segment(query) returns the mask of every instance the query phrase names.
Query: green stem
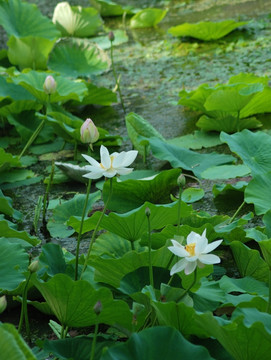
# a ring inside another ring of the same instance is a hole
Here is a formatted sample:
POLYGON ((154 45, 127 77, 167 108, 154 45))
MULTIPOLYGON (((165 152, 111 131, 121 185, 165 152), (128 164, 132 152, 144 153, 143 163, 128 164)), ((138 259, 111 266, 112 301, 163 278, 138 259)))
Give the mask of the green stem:
POLYGON ((24 318, 25 320, 26 333, 29 340, 30 336, 30 331, 28 318, 27 307, 27 291, 28 285, 32 274, 33 273, 29 272, 24 288, 22 296, 22 302, 20 318, 18 328, 18 332, 20 333, 22 329, 23 323, 24 318))
POLYGON ((194 272, 194 278, 192 283, 191 284, 184 292, 176 301, 177 302, 179 302, 182 298, 186 297, 185 296, 195 284, 196 283, 197 275, 197 266, 194 272))
POLYGON ((238 208, 234 214, 229 220, 229 224, 231 224, 235 219, 238 214, 241 210, 245 204, 244 200, 242 203, 238 208))
POLYGON ((18 157, 20 160, 22 156, 23 156, 26 151, 31 145, 37 137, 42 129, 45 123, 45 119, 43 119, 30 138, 26 144, 22 151, 18 157))
POLYGON ((266 312, 270 314, 271 312, 271 269, 270 267, 269 272, 269 295, 267 307, 266 312))
POLYGON ((95 326, 94 335, 92 343, 91 352, 90 360, 93 360, 94 359, 96 344, 97 337, 98 333, 98 329, 99 325, 98 319, 97 318, 95 326))
POLYGON ((46 214, 48 201, 49 195, 50 190, 54 175, 54 173, 55 165, 53 161, 52 163, 51 171, 50 175, 49 180, 47 185, 45 194, 43 200, 43 223, 45 226, 46 218, 46 214))
POLYGON ((124 114, 126 114, 126 110, 125 108, 123 99, 119 83, 115 69, 114 59, 113 54, 113 41, 111 41, 111 47, 110 52, 111 56, 112 68, 115 81, 118 93, 120 98, 121 104, 124 114))
POLYGON ((113 178, 110 178, 110 186, 108 198, 104 206, 104 208, 102 212, 94 230, 92 236, 89 247, 88 251, 84 264, 81 274, 81 279, 82 275, 86 269, 87 265, 90 255, 93 245, 95 241, 96 234, 98 230, 100 224, 107 208, 109 202, 112 195, 113 182, 113 178))
POLYGON ((153 271, 152 264, 152 260, 151 249, 152 251, 151 244, 151 232, 150 219, 150 215, 147 215, 148 227, 148 245, 149 263, 149 277, 150 285, 151 285, 153 289, 154 287, 153 271))
POLYGON ((88 180, 88 181, 86 197, 83 209, 80 226, 77 239, 76 255, 75 270, 75 282, 78 278, 78 270, 79 252, 80 244, 82 233, 85 216, 88 202, 91 186, 91 179, 88 180))
POLYGON ((182 188, 180 185, 179 189, 179 193, 178 206, 178 210, 177 214, 178 218, 177 228, 177 232, 178 236, 180 232, 181 214, 181 200, 182 188))

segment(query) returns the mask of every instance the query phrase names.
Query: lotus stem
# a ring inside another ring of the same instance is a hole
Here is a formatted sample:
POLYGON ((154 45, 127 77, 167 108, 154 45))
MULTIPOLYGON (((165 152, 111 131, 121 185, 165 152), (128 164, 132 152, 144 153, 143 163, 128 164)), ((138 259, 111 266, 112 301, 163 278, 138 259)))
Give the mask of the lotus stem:
POLYGON ((28 286, 32 273, 33 272, 29 272, 23 291, 22 296, 22 302, 20 318, 18 328, 18 332, 20 333, 22 329, 23 323, 24 320, 25 322, 26 334, 29 342, 30 340, 30 330, 28 317, 27 304, 27 295, 28 289, 27 291, 28 286))
POLYGON ((192 283, 191 284, 184 292, 176 301, 177 303, 182 299, 185 297, 185 296, 195 284, 196 283, 197 275, 197 267, 194 272, 194 278, 192 283))
POLYGON ((234 221, 238 214, 241 210, 245 204, 245 201, 242 202, 242 203, 238 208, 231 218, 230 218, 228 223, 230 224, 234 221))
POLYGON ((26 151, 31 145, 35 140, 39 134, 43 127, 45 123, 45 119, 44 118, 36 129, 35 131, 29 139, 25 146, 24 147, 21 153, 19 154, 18 159, 20 160, 22 156, 23 156, 26 151))
POLYGON ((149 264, 149 277, 150 285, 151 285, 153 289, 154 287, 153 271, 152 264, 152 260, 151 249, 152 251, 151 244, 151 234, 150 217, 150 209, 148 208, 146 208, 145 213, 147 217, 148 227, 148 246, 149 264))
POLYGON ((97 338, 99 325, 98 319, 98 315, 96 321, 95 326, 94 335, 92 343, 91 351, 90 360, 94 360, 95 351, 97 338))
POLYGON ((110 178, 110 186, 108 198, 105 204, 102 212, 94 230, 92 235, 88 251, 84 264, 81 274, 80 280, 82 277, 82 275, 86 269, 87 265, 90 255, 93 245, 95 241, 96 234, 106 210, 109 202, 112 195, 113 183, 113 178, 110 178))
POLYGON ((269 287, 269 295, 267 307, 266 312, 270 314, 271 312, 271 268, 269 268, 269 285, 268 283, 269 287))
POLYGON ((50 189, 53 181, 55 165, 54 162, 52 162, 51 171, 48 183, 46 189, 46 191, 44 195, 43 202, 43 224, 45 227, 46 221, 46 216, 48 201, 50 189))
POLYGON ((112 66, 113 73, 115 81, 116 87, 117 90, 120 98, 121 104, 124 114, 125 116, 126 114, 126 110, 125 108, 123 99, 120 86, 120 78, 118 78, 116 73, 114 61, 113 52, 113 43, 114 39, 111 38, 110 40, 111 48, 110 46, 110 51, 112 66))
POLYGON ((78 278, 78 270, 79 252, 80 244, 82 233, 84 221, 85 218, 88 201, 91 187, 91 179, 89 179, 88 182, 86 196, 84 205, 81 219, 80 226, 77 239, 76 255, 75 270, 75 282, 78 278))

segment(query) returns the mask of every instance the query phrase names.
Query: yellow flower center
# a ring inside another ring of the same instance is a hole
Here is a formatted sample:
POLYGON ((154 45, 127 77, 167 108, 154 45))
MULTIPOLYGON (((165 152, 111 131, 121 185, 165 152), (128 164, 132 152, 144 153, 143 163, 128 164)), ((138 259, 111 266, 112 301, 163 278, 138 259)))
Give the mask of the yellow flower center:
POLYGON ((185 250, 191 255, 189 256, 194 256, 195 254, 195 249, 196 243, 190 243, 192 244, 188 244, 185 246, 185 250))
MULTIPOLYGON (((114 156, 110 155, 111 164, 110 165, 110 169, 112 169, 113 159, 114 161, 114 156)), ((109 170, 105 168, 101 162, 100 164, 99 164, 102 169, 109 170)))

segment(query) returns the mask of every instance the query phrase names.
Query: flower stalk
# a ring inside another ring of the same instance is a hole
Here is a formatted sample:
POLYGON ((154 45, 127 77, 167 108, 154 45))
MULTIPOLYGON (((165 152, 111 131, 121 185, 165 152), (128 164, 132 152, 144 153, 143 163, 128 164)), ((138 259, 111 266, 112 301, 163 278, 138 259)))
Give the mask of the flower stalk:
POLYGON ((105 204, 102 212, 98 220, 95 228, 93 232, 89 246, 88 252, 85 260, 84 265, 82 270, 80 279, 81 279, 83 274, 87 267, 88 261, 89 260, 92 248, 95 241, 96 235, 101 222, 106 210, 112 195, 113 185, 112 178, 110 178, 110 185, 109 194, 107 200, 105 204))
POLYGON ((79 254, 80 244, 82 233, 84 221, 85 218, 88 201, 91 187, 91 179, 89 179, 88 182, 86 196, 82 214, 81 219, 80 226, 77 239, 76 255, 75 270, 75 282, 78 278, 78 270, 79 254))
POLYGON ((153 289, 154 287, 153 271, 152 264, 152 258, 151 249, 152 251, 151 244, 151 232, 150 217, 151 213, 149 208, 147 207, 145 211, 145 213, 147 218, 148 226, 148 246, 149 264, 149 277, 150 285, 151 285, 153 289))
POLYGON ((55 166, 54 162, 52 162, 51 171, 48 183, 46 189, 46 191, 43 198, 43 216, 42 218, 44 227, 46 224, 46 216, 47 208, 48 204, 49 194, 53 180, 54 176, 54 172, 55 166))
POLYGON ((90 360, 94 360, 95 351, 97 339, 98 332, 99 326, 99 316, 102 310, 102 305, 100 301, 96 301, 98 302, 95 304, 93 309, 96 315, 95 327, 94 331, 94 335, 92 343, 91 351, 90 360))

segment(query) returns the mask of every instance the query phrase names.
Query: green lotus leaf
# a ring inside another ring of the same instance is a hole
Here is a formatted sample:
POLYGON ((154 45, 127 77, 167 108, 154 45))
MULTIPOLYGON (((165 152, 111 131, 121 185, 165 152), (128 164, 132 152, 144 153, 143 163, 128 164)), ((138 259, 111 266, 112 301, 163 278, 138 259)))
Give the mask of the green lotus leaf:
POLYGON ((197 324, 207 331, 208 331, 210 335, 216 338, 221 344, 231 355, 234 359, 239 360, 245 359, 250 360, 256 359, 267 360, 269 359, 269 352, 271 348, 270 341, 271 341, 270 320, 271 315, 266 313, 262 313, 254 309, 236 309, 234 313, 232 321, 225 320, 221 318, 215 317, 210 313, 203 314, 196 319, 197 324))
POLYGON ((231 278, 227 276, 223 276, 219 281, 220 286, 224 291, 229 293, 234 292, 241 293, 245 293, 263 296, 267 298, 268 294, 268 288, 267 284, 252 277, 247 276, 240 279, 237 279, 231 278))
POLYGON ((142 28, 153 27, 160 23, 166 15, 167 14, 167 10, 160 9, 156 8, 147 8, 138 12, 131 18, 130 23, 130 27, 133 28, 142 28))
POLYGON ((271 268, 271 239, 265 239, 267 240, 262 240, 257 243, 259 244, 262 254, 262 255, 266 263, 268 264, 269 268, 271 268))
POLYGON ((127 131, 133 145, 134 145, 135 149, 137 149, 141 155, 145 155, 145 153, 149 147, 147 141, 147 145, 143 144, 142 143, 142 137, 148 138, 155 137, 164 141, 165 140, 163 136, 147 121, 136 113, 131 112, 125 117, 127 131))
POLYGON ((203 189, 197 188, 187 188, 183 191, 182 192, 181 197, 182 201, 183 201, 187 203, 192 203, 198 201, 204 197, 205 193, 203 189))
POLYGON ((116 3, 110 0, 90 0, 91 5, 93 6, 100 12, 101 16, 120 16, 124 14, 125 13, 130 14, 134 13, 133 8, 130 6, 123 6, 116 3))
POLYGON ((271 136, 263 132, 258 132, 254 133, 248 130, 242 130, 244 131, 231 135, 222 132, 220 137, 222 141, 227 143, 230 148, 232 152, 236 153, 243 161, 245 165, 249 167, 253 176, 271 171, 271 160, 270 156, 271 146, 271 136))
POLYGON ((146 329, 138 333, 133 334, 126 343, 117 345, 108 349, 102 356, 101 360, 152 360, 161 359, 174 360, 177 358, 182 359, 194 359, 209 360, 213 359, 208 352, 203 346, 195 345, 190 342, 178 331, 170 327, 154 327, 149 329, 146 329), (165 338, 167 343, 165 347, 165 338))
POLYGON ((102 20, 99 15, 97 10, 93 8, 84 8, 80 6, 72 6, 67 2, 59 2, 55 8, 52 21, 56 26, 57 29, 61 31, 62 36, 87 37, 95 35, 101 28, 102 24, 102 20))
POLYGON ((259 215, 265 214, 267 212, 271 209, 271 203, 270 205, 271 198, 270 191, 271 181, 270 177, 271 171, 261 175, 256 175, 249 183, 245 191, 245 202, 254 204, 256 214, 259 215))
MULTIPOLYGON (((78 360, 89 360, 90 358, 91 349, 93 345, 93 340, 88 336, 84 335, 80 335, 73 338, 60 339, 56 340, 45 340, 43 348, 51 354, 58 358, 62 360, 71 360, 69 359, 78 360)), ((101 336, 100 333, 97 337, 97 342, 95 345, 95 358, 99 360, 105 348, 110 347, 114 345, 116 341, 107 339, 106 336, 101 336)))
POLYGON ((53 50, 50 54, 48 64, 48 68, 70 78, 85 77, 89 77, 93 75, 97 75, 107 71, 110 65, 110 60, 107 54, 93 43, 87 40, 71 39, 66 39, 57 43, 53 50))
MULTIPOLYGON (((91 266, 95 267, 95 281, 105 283, 117 288, 120 286, 120 282, 123 277, 139 268, 149 266, 149 257, 148 251, 144 251, 138 252, 134 250, 128 252, 120 258, 115 259, 109 258, 105 258, 98 256, 92 256, 90 262, 91 266)), ((172 255, 170 251, 168 250, 169 242, 161 248, 157 250, 152 251, 152 265, 154 266, 161 267, 166 269, 171 259, 172 255)))
POLYGON ((242 277, 252 277, 260 281, 264 281, 268 282, 268 266, 262 258, 258 250, 252 249, 238 241, 233 241, 230 245, 239 271, 242 277))
MULTIPOLYGON (((26 111, 21 114, 7 115, 7 119, 10 124, 14 126, 17 132, 25 144, 28 141, 36 129, 40 124, 39 116, 32 111, 26 111)), ((36 144, 48 142, 54 138, 54 134, 51 128, 45 126, 40 132, 38 137, 36 138, 35 143, 36 144)))
POLYGON ((74 100, 81 101, 87 93, 87 89, 85 84, 83 82, 70 80, 70 79, 55 74, 44 72, 39 72, 30 70, 13 77, 12 80, 15 84, 18 84, 24 88, 28 91, 39 101, 44 104, 47 104, 48 99, 48 95, 44 92, 43 85, 45 80, 48 75, 52 75, 54 78, 57 84, 56 92, 50 95, 50 103, 62 102, 66 102, 73 99, 74 100))
POLYGON ((0 213, 7 215, 14 218, 14 219, 18 220, 22 219, 22 213, 21 213, 13 208, 12 205, 12 200, 10 197, 6 197, 3 193, 1 189, 0 190, 0 213))
MULTIPOLYGON (((107 208, 120 213, 129 211, 142 205, 147 201, 158 204, 170 203, 170 195, 177 184, 177 179, 180 174, 180 170, 176 169, 170 169, 172 170, 163 171, 152 179, 140 180, 128 180, 119 182, 115 179, 113 179, 113 193, 107 208)), ((104 183, 103 192, 103 198, 105 202, 108 197, 110 188, 109 181, 104 183)))
POLYGON ((196 24, 186 23, 173 27, 172 27, 167 31, 171 34, 178 37, 183 36, 187 36, 206 41, 210 41, 220 39, 239 27, 247 24, 249 22, 237 22, 233 20, 227 20, 219 22, 208 22, 210 21, 195 23, 196 24))
POLYGON ((188 92, 185 90, 180 91, 179 95, 180 99, 178 103, 179 104, 190 107, 191 109, 198 110, 205 112, 206 111, 204 105, 205 102, 209 95, 213 93, 215 91, 215 87, 211 87, 210 88, 208 84, 201 84, 197 89, 192 91, 188 92))
POLYGON ((212 115, 213 117, 205 115, 201 116, 199 120, 197 121, 196 125, 200 128, 205 131, 223 131, 229 133, 234 133, 234 132, 249 128, 250 129, 255 129, 261 127, 263 124, 254 117, 243 119, 239 119, 236 116, 223 111, 216 111, 216 113, 212 115))
MULTIPOLYGON (((14 290, 19 286, 21 282, 25 280, 24 272, 26 272, 29 264, 29 258, 27 252, 23 249, 21 245, 1 240, 0 243, 0 291, 10 291, 14 290)), ((3 232, 0 233, 4 234, 3 232)))
POLYGON ((15 326, 11 324, 0 323, 0 340, 1 356, 3 359, 16 360, 38 360, 34 355, 31 350, 19 334, 15 326))
POLYGON ((240 114, 241 117, 247 117, 256 114, 266 113, 270 113, 271 111, 271 106, 269 101, 271 94, 271 90, 269 87, 265 87, 262 91, 254 95, 250 102, 245 106, 241 109, 240 114))
POLYGON ((0 22, 1 24, 9 35, 13 35, 19 38, 23 37, 34 36, 40 38, 44 38, 53 40, 60 36, 59 32, 49 19, 41 14, 36 5, 25 2, 18 0, 9 0, 5 1, 0 1, 0 22))
POLYGON ((98 87, 92 83, 86 82, 85 83, 85 84, 88 90, 88 94, 84 97, 80 103, 86 105, 94 104, 95 105, 109 106, 113 103, 117 103, 118 101, 116 93, 106 88, 102 87, 98 87))
POLYGON ((97 316, 93 310, 94 305, 99 301, 102 303, 102 311, 99 316, 99 322, 109 325, 114 325, 117 323, 129 329, 132 323, 132 314, 127 304, 123 301, 113 299, 112 294, 109 289, 103 287, 97 290, 92 287, 89 282, 82 280, 75 281, 65 274, 58 274, 53 277, 46 283, 38 281, 36 274, 32 278, 33 283, 41 293, 53 312, 60 322, 63 325, 71 327, 84 327, 94 325, 97 320, 97 316))
POLYGON ((11 64, 18 65, 20 69, 31 68, 37 70, 45 70, 47 67, 47 63, 49 54, 53 48, 56 40, 53 40, 41 37, 33 36, 18 38, 12 35, 9 39, 7 43, 8 47, 8 58, 11 64))
POLYGON ((243 194, 246 187, 249 184, 245 181, 240 181, 234 184, 216 184, 214 185, 212 190, 214 197, 214 198, 221 197, 226 197, 224 198, 232 197, 236 197, 238 192, 243 194))
MULTIPOLYGON (((66 221, 73 215, 82 216, 83 208, 85 200, 86 195, 80 194, 76 194, 72 199, 62 203, 58 205, 53 209, 53 213, 52 217, 48 221, 47 227, 52 237, 58 237, 63 238, 71 236, 74 232, 74 229, 70 229, 66 224, 66 221)), ((91 194, 88 201, 88 205, 86 215, 90 210, 94 202, 100 198, 100 191, 91 194)))
POLYGON ((7 170, 8 168, 13 167, 21 167, 21 163, 17 156, 14 156, 10 153, 4 152, 6 151, 2 148, 0 148, 0 172, 3 172, 7 170))
POLYGON ((233 179, 237 177, 241 177, 246 176, 250 174, 250 168, 245 165, 240 164, 242 165, 224 165, 211 167, 204 171, 203 171, 201 175, 203 179, 208 179, 212 180, 219 179, 233 179))
POLYGON ((48 243, 42 246, 42 251, 39 257, 39 261, 40 265, 46 267, 46 271, 48 275, 52 277, 56 274, 61 273, 65 273, 66 271, 66 264, 63 252, 63 249, 57 244, 52 243, 48 243))
POLYGON ((207 154, 201 154, 187 149, 174 146, 155 138, 149 139, 152 152, 154 156, 161 160, 169 161, 172 167, 180 167, 186 170, 192 171, 196 176, 200 178, 203 171, 215 165, 220 165, 232 162, 236 159, 229 155, 219 154, 214 152, 207 154))
POLYGON ((9 222, 8 221, 1 218, 0 219, 0 232, 1 236, 3 236, 7 238, 20 239, 31 245, 35 246, 39 244, 40 242, 36 237, 32 236, 31 236, 25 231, 18 231, 13 223, 9 222))
POLYGON ((197 130, 193 132, 193 133, 174 138, 165 140, 167 143, 175 146, 179 146, 183 148, 191 149, 195 150, 216 146, 221 144, 222 143, 220 139, 219 140, 219 135, 215 133, 210 133, 202 131, 197 130))

